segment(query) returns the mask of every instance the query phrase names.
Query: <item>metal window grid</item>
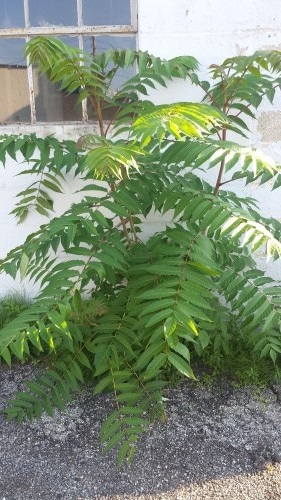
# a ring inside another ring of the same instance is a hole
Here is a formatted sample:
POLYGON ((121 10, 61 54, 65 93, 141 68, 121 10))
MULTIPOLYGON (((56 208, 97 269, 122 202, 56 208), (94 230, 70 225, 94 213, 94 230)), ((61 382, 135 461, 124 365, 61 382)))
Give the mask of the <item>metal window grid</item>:
MULTIPOLYGON (((83 35, 124 35, 133 35, 137 33, 137 0, 130 0, 131 18, 131 25, 105 25, 91 26, 83 25, 82 18, 82 0, 76 0, 77 16, 77 26, 54 26, 34 27, 30 26, 29 13, 29 0, 23 0, 24 8, 24 12, 25 28, 8 28, 0 29, 0 38, 24 38, 27 43, 32 36, 41 35, 51 35, 55 36, 68 35, 78 35, 79 47, 83 51, 83 35)), ((33 74, 32 66, 27 57, 27 71, 29 91, 29 97, 31 112, 31 125, 37 124, 36 116, 33 74)), ((84 124, 88 121, 86 101, 82 101, 82 118, 84 124)))

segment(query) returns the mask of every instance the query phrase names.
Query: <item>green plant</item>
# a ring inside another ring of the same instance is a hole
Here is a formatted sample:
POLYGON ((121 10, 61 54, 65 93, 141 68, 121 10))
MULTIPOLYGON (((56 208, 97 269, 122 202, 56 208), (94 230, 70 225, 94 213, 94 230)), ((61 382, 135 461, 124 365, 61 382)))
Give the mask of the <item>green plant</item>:
POLYGON ((9 323, 12 320, 17 317, 20 313, 28 308, 30 304, 30 300, 23 295, 19 293, 15 292, 16 293, 11 293, 4 296, 0 299, 0 327, 3 328, 5 324, 9 323))
POLYGON ((28 354, 30 345, 51 354, 50 368, 34 382, 27 382, 27 391, 17 395, 5 411, 9 419, 38 416, 44 411, 52 414, 54 405, 61 409, 87 377, 94 381, 94 395, 108 389, 114 393, 116 409, 106 420, 101 430, 101 438, 108 450, 119 445, 118 461, 132 458, 138 437, 153 418, 163 415, 162 391, 171 368, 196 381, 191 365, 191 356, 230 356, 237 342, 251 350, 261 359, 271 359, 273 372, 280 373, 281 336, 280 331, 281 292, 275 282, 258 269, 253 256, 257 250, 265 248, 269 258, 280 258, 280 222, 260 216, 254 199, 240 197, 222 188, 228 183, 242 178, 247 183, 272 181, 276 189, 281 185, 280 166, 257 150, 227 140, 228 132, 245 137, 247 133, 247 117, 253 118, 263 98, 273 99, 276 89, 280 88, 281 55, 279 51, 259 52, 247 57, 235 57, 210 67, 210 82, 200 80, 197 61, 191 57, 180 57, 167 61, 142 52, 110 50, 93 58, 54 39, 39 37, 28 43, 28 54, 51 81, 60 82, 63 92, 77 92, 80 99, 88 99, 96 114, 100 132, 80 138, 77 144, 71 141, 59 141, 52 136, 42 140, 34 135, 2 137, 0 153, 3 164, 7 154, 16 159, 20 155, 31 164, 28 172, 36 176, 33 184, 20 194, 14 212, 22 221, 32 208, 52 218, 20 246, 12 250, 1 263, 1 271, 15 277, 17 273, 41 284, 41 291, 34 303, 0 331, 0 354, 10 365, 12 352, 19 360, 28 354), (165 85, 171 78, 183 78, 202 89, 202 103, 183 102, 167 105, 155 105, 147 99, 148 88, 165 85), (72 205, 61 217, 52 216, 52 191, 59 193, 64 173, 70 170, 85 180, 81 201, 72 205), (142 234, 152 211, 171 218, 162 231, 147 239, 142 234), (115 73, 132 64, 136 66, 138 72, 113 95, 110 89, 115 73), (217 168, 215 186, 209 184, 202 173, 217 168), (103 120, 104 110, 111 112, 112 121, 103 120), (36 147, 40 156, 32 157, 36 147), (62 253, 66 258, 57 262, 62 253))
MULTIPOLYGON (((211 384, 218 376, 228 377, 234 387, 240 387, 252 385, 255 389, 259 388, 265 388, 272 382, 273 378, 272 360, 269 358, 260 358, 259 353, 253 351, 252 346, 247 343, 246 339, 241 337, 237 338, 232 334, 230 349, 228 354, 214 351, 212 344, 205 349, 200 359, 204 367, 200 367, 203 372, 202 379, 203 383, 211 384)), ((280 370, 276 369, 275 378, 280 381, 280 370)))

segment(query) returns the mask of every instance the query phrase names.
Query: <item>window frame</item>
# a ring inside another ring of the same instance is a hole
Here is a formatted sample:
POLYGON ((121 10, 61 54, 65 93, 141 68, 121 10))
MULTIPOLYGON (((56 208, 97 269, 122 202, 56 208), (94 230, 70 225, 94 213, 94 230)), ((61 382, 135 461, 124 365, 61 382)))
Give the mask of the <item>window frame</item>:
MULTIPOLYGON (((0 28, 0 39, 16 38, 20 39, 24 39, 26 44, 30 40, 32 36, 42 35, 61 36, 77 36, 79 47, 83 51, 83 36, 88 35, 116 35, 133 36, 137 34, 138 25, 137 6, 137 0, 130 0, 131 18, 131 25, 101 25, 89 26, 82 23, 82 0, 76 0, 77 18, 77 26, 54 26, 34 27, 30 26, 29 17, 29 7, 28 0, 23 0, 25 27, 21 28, 0 28)), ((41 122, 36 119, 35 100, 34 92, 33 69, 27 56, 27 74, 29 94, 29 102, 31 114, 31 122, 17 122, 6 124, 0 123, 0 133, 18 133, 19 129, 24 126, 26 130, 34 131, 34 126, 42 126, 51 133, 56 126, 61 125, 66 126, 70 128, 89 125, 86 100, 82 102, 82 121, 41 122)))

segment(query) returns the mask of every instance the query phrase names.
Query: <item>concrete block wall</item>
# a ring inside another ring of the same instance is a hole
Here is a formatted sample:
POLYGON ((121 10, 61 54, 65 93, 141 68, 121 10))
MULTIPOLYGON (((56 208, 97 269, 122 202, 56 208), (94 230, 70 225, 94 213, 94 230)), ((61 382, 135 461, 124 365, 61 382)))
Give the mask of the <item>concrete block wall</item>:
MULTIPOLYGON (((187 54, 195 56, 200 61, 202 73, 207 75, 207 69, 210 64, 222 62, 226 57, 248 54, 260 49, 281 49, 281 17, 280 0, 245 0, 241 2, 232 2, 227 0, 138 0, 138 27, 137 43, 139 48, 166 58, 187 54)), ((28 180, 23 176, 15 177, 22 166, 9 161, 4 170, 1 165, 0 189, 0 259, 4 256, 9 249, 21 243, 29 232, 34 230, 45 221, 36 214, 29 216, 24 224, 18 225, 9 213, 14 206, 16 194, 28 184, 28 180)), ((258 147, 281 163, 281 98, 279 94, 272 107, 268 102, 261 107, 257 120, 251 122, 251 134, 248 145, 258 147)), ((257 198, 265 215, 281 218, 281 191, 271 192, 269 188, 252 186, 246 190, 242 184, 237 184, 237 192, 242 195, 251 195, 257 198)), ((195 90, 185 83, 178 81, 171 84, 167 90, 153 92, 152 96, 156 103, 183 101, 191 101, 197 98, 195 90)), ((80 128, 53 126, 48 123, 48 127, 35 127, 31 129, 41 135, 54 132, 57 137, 77 137, 85 132, 80 128)), ((29 294, 36 293, 36 287, 25 283, 15 283, 8 277, 0 274, 0 295, 14 289, 24 290, 29 294)), ((66 191, 57 206, 60 212, 67 208, 73 199, 76 186, 70 182, 66 187, 66 191)), ((277 279, 281 280, 281 263, 266 263, 263 254, 258 257, 262 266, 277 279)), ((13 128, 0 127, 0 134, 10 132, 28 133, 31 127, 17 126, 13 128)), ((152 217, 148 232, 153 232, 159 225, 158 217, 152 217)))

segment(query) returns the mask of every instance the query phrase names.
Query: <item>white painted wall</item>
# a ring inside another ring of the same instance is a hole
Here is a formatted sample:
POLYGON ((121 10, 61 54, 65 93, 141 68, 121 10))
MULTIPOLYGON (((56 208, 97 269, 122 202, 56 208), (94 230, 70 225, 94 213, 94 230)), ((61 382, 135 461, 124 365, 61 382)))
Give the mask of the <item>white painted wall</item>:
MULTIPOLYGON (((238 2, 227 0, 138 0, 139 31, 138 36, 138 48, 166 58, 187 54, 197 57, 201 64, 202 73, 206 73, 209 64, 222 62, 226 57, 243 54, 249 54, 259 49, 281 49, 281 17, 280 0, 246 0, 238 2)), ((0 185, 0 258, 4 257, 7 251, 14 246, 21 243, 26 235, 45 221, 36 214, 31 215, 24 224, 18 225, 9 213, 14 205, 15 195, 27 185, 28 181, 25 177, 14 177, 20 168, 14 162, 10 162, 1 170, 0 185)), ((279 95, 273 106, 266 104, 261 108, 259 119, 252 125, 251 145, 262 149, 281 163, 281 99, 279 95)), ((271 194, 268 188, 251 187, 246 192, 259 199, 264 214, 281 218, 280 192, 276 191, 271 194)), ((155 102, 189 101, 196 98, 194 90, 184 82, 173 82, 167 91, 153 92, 155 102)), ((57 137, 77 137, 82 132, 72 127, 49 127, 43 130, 35 127, 31 129, 40 134, 55 133, 57 137)), ((7 277, 0 275, 0 295, 12 289, 24 289, 29 293, 35 290, 31 285, 15 283, 7 277)), ((59 211, 69 205, 76 187, 70 183, 66 188, 65 194, 59 203, 59 211)), ((266 264, 261 255, 261 264, 275 277, 281 280, 281 264, 266 264)), ((31 127, 17 127, 18 132, 28 133, 31 127)), ((158 221, 151 219, 151 232, 157 227, 158 221)), ((1 127, 0 133, 9 133, 10 127, 1 127)), ((244 187, 237 185, 238 192, 243 195, 244 187)))
MULTIPOLYGON (((161 57, 169 58, 179 55, 193 55, 200 61, 202 73, 207 75, 207 69, 209 65, 215 63, 220 64, 225 58, 237 55, 249 55, 257 50, 266 49, 276 49, 281 50, 281 7, 280 0, 246 0, 242 1, 218 0, 176 0, 172 1, 140 0, 139 5, 139 49, 147 50, 161 57)), ((261 149, 281 164, 281 93, 276 98, 273 106, 266 102, 260 108, 257 121, 252 121, 250 125, 252 132, 247 145, 261 149)), ((262 213, 266 216, 271 216, 281 219, 281 189, 271 192, 270 187, 251 186, 245 190, 242 183, 230 186, 239 194, 252 196, 259 201, 262 213)), ((156 103, 197 99, 195 90, 182 81, 171 83, 167 92, 161 91, 152 95, 156 103)), ((281 280, 281 262, 266 262, 265 256, 261 255, 258 259, 260 266, 265 269, 276 279, 281 280)))

